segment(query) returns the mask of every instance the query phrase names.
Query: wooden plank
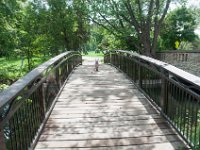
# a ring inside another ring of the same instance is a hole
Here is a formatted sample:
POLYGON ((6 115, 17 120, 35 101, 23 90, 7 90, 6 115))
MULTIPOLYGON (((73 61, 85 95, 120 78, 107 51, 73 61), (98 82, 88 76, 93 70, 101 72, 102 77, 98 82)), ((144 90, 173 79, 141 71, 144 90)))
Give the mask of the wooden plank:
POLYGON ((139 110, 125 111, 125 110, 114 112, 109 110, 105 111, 93 111, 95 110, 91 111, 94 113, 88 112, 83 112, 85 113, 78 111, 80 112, 73 111, 69 112, 63 111, 59 111, 53 110, 51 114, 52 115, 62 114, 77 115, 84 114, 85 116, 92 115, 90 116, 97 115, 120 115, 124 116, 125 115, 130 116, 135 115, 133 116, 138 115, 145 115, 150 114, 154 114, 157 112, 154 110, 148 110, 150 111, 144 110, 139 110))
POLYGON ((42 135, 49 134, 60 134, 69 133, 74 134, 91 133, 106 133, 125 132, 123 131, 130 132, 135 132, 133 131, 142 132, 140 131, 152 132, 156 130, 169 129, 170 129, 168 125, 164 123, 148 125, 147 124, 143 125, 142 124, 138 126, 139 125, 123 126, 119 126, 115 127, 111 126, 103 127, 89 127, 91 128, 77 127, 78 128, 74 127, 68 128, 62 127, 64 128, 59 128, 55 127, 49 128, 46 127, 43 131, 42 135))
POLYGON ((117 106, 126 107, 130 106, 129 107, 133 106, 137 107, 136 106, 140 107, 141 105, 146 106, 152 106, 148 103, 147 103, 139 101, 133 101, 135 102, 130 101, 126 102, 114 101, 113 102, 101 100, 100 101, 96 101, 96 104, 94 100, 87 101, 76 100, 76 102, 75 104, 72 100, 72 102, 57 102, 55 107, 66 107, 70 108, 73 107, 71 108, 78 107, 78 108, 85 107, 102 107, 117 106), (94 102, 92 103, 89 102, 94 102))
POLYGON ((54 115, 53 119, 51 116, 49 119, 49 121, 62 122, 89 122, 111 122, 126 121, 130 121, 145 120, 164 119, 161 116, 157 115, 153 116, 149 115, 143 115, 145 116, 140 116, 118 117, 104 117, 88 118, 69 118, 61 116, 63 118, 56 118, 54 115))
POLYGON ((56 131, 51 128, 50 128, 51 130, 44 132, 41 136, 40 141, 49 140, 81 140, 86 139, 84 140, 91 139, 110 139, 119 138, 138 137, 149 136, 168 135, 175 135, 175 134, 172 130, 168 129, 154 129, 154 131, 147 129, 143 129, 138 130, 134 129, 129 129, 126 131, 119 131, 117 127, 117 129, 112 129, 103 131, 100 127, 98 131, 91 129, 89 131, 87 130, 81 130, 81 133, 79 129, 78 131, 80 132, 73 132, 72 129, 70 133, 70 131, 66 132, 66 130, 59 130, 59 128, 58 127, 56 131), (61 132, 62 131, 64 132, 61 132))
POLYGON ((126 85, 124 84, 130 85, 131 83, 130 81, 115 79, 110 80, 108 79, 106 80, 102 78, 101 80, 101 78, 93 79, 77 79, 77 78, 73 80, 69 80, 70 84, 78 84, 88 82, 87 84, 90 84, 88 85, 93 84, 107 84, 107 85, 111 84, 116 85, 122 84, 126 85))
POLYGON ((152 117, 161 116, 155 112, 156 113, 146 114, 134 114, 136 115, 131 114, 115 113, 106 113, 90 114, 69 114, 71 113, 67 114, 50 114, 52 115, 48 118, 60 118, 58 117, 65 118, 102 118, 100 117, 107 118, 131 118, 135 117, 152 116, 152 117))
POLYGON ((119 103, 115 104, 116 103, 111 103, 106 105, 106 103, 104 104, 105 103, 101 104, 103 103, 97 104, 90 104, 84 103, 86 104, 76 104, 78 105, 70 104, 61 104, 63 105, 58 104, 54 107, 56 111, 57 108, 57 110, 62 109, 88 109, 88 110, 95 109, 129 109, 133 110, 139 108, 143 108, 143 109, 147 108, 151 108, 152 106, 149 104, 136 103, 136 105, 130 104, 129 103, 125 104, 124 105, 119 103))
POLYGON ((144 99, 147 103, 147 101, 144 95, 140 96, 141 97, 137 96, 139 97, 133 96, 130 97, 126 96, 122 96, 120 97, 112 95, 109 96, 109 99, 104 97, 98 97, 96 96, 94 97, 82 95, 83 96, 75 97, 77 96, 67 97, 62 97, 64 98, 58 97, 60 98, 56 101, 59 102, 61 101, 66 102, 73 101, 73 103, 76 103, 78 101, 97 101, 106 102, 106 100, 109 102, 122 102, 122 103, 138 101, 142 102, 144 99))
POLYGON ((64 118, 92 118, 107 117, 132 117, 139 116, 148 115, 152 115, 152 116, 157 114, 157 112, 155 111, 152 113, 144 113, 140 111, 136 113, 129 112, 125 113, 121 112, 109 113, 63 113, 51 114, 50 118, 51 117, 53 118, 57 116, 59 117, 60 116, 64 118))
POLYGON ((155 113, 156 111, 151 109, 149 110, 145 109, 147 110, 142 109, 144 110, 139 109, 135 110, 111 110, 105 109, 107 110, 78 110, 80 111, 74 110, 54 110, 53 109, 52 114, 62 114, 60 113, 65 114, 80 114, 84 113, 86 114, 90 113, 88 114, 95 113, 115 113, 119 114, 120 113, 129 115, 144 114, 155 113))
POLYGON ((110 66, 102 65, 99 72, 93 72, 93 66, 81 66, 75 70, 73 74, 68 81, 68 83, 63 90, 47 122, 37 145, 36 149, 40 150, 49 149, 66 149, 98 150, 102 150, 145 149, 165 149, 168 145, 167 149, 175 149, 181 146, 185 146, 177 135, 169 126, 166 122, 147 100, 145 96, 128 80, 126 78, 123 74, 110 66))
POLYGON ((95 107, 91 107, 86 105, 87 106, 82 107, 78 108, 80 107, 68 107, 67 105, 63 107, 59 106, 54 107, 55 112, 56 110, 60 111, 58 110, 67 111, 77 111, 88 110, 86 111, 93 110, 99 110, 100 108, 101 112, 103 110, 111 109, 112 111, 117 110, 125 110, 123 109, 128 110, 148 110, 152 109, 151 106, 152 105, 139 105, 133 106, 135 105, 131 106, 130 105, 120 106, 115 106, 111 105, 105 106, 98 107, 100 106, 95 107))
POLYGON ((149 104, 148 103, 144 104, 140 102, 134 103, 114 103, 116 102, 110 103, 102 102, 98 104, 95 103, 91 104, 84 101, 81 101, 83 102, 73 104, 73 103, 66 104, 68 103, 62 104, 64 103, 60 104, 58 104, 54 107, 60 109, 58 108, 74 109, 80 108, 82 109, 89 108, 87 109, 94 108, 96 109, 101 108, 99 109, 107 108, 107 107, 111 109, 117 109, 122 108, 127 109, 125 108, 133 110, 139 108, 149 108, 153 107, 149 104))
POLYGON ((188 148, 184 146, 183 148, 182 142, 164 142, 162 143, 145 144, 139 145, 123 146, 104 147, 100 147, 84 148, 64 148, 60 147, 50 148, 37 148, 34 150, 153 150, 151 149, 156 150, 167 150, 184 149, 188 149, 188 148))
POLYGON ((128 100, 124 100, 124 103, 123 101, 119 99, 120 100, 108 100, 101 98, 97 98, 97 100, 92 100, 94 99, 89 98, 85 100, 86 99, 80 98, 81 99, 76 98, 75 100, 77 101, 73 101, 73 98, 72 100, 60 99, 57 101, 56 105, 70 105, 68 106, 72 105, 70 106, 81 105, 89 105, 87 106, 94 105, 114 105, 118 106, 123 105, 129 105, 127 104, 133 105, 147 104, 145 103, 149 104, 148 103, 144 101, 144 103, 141 99, 141 101, 137 100, 132 101, 128 100))
POLYGON ((138 89, 134 89, 133 88, 131 89, 130 89, 126 88, 128 89, 120 88, 122 89, 118 88, 114 88, 110 89, 112 88, 108 89, 108 87, 106 90, 102 88, 90 88, 92 89, 88 88, 84 88, 80 90, 74 89, 63 89, 62 93, 77 93, 75 92, 85 93, 87 92, 94 93, 95 96, 97 91, 97 93, 101 93, 112 94, 110 93, 111 91, 114 96, 116 92, 117 93, 119 94, 120 93, 132 94, 131 96, 136 93, 140 93, 141 94, 138 89))
MULTIPOLYGON (((106 101, 95 101, 91 100, 87 101, 88 100, 79 101, 79 100, 75 102, 71 101, 65 102, 63 99, 62 101, 58 101, 57 104, 58 106, 55 107, 70 107, 68 108, 73 107, 79 107, 77 106, 84 107, 93 107, 91 106, 97 107, 98 104, 100 108, 101 107, 107 107, 105 106, 109 107, 112 106, 112 105, 116 107, 119 106, 124 106, 124 107, 130 104, 131 105, 133 106, 134 105, 140 106, 144 103, 137 101, 139 102, 135 101, 134 103, 132 102, 122 103, 124 102, 116 101, 111 102, 104 100, 106 101)), ((150 104, 145 104, 145 106, 147 106, 150 104)))
POLYGON ((82 85, 80 84, 79 86, 75 85, 68 85, 67 83, 67 87, 66 85, 63 90, 68 90, 70 88, 74 90, 83 90, 81 89, 89 90, 93 89, 94 90, 103 90, 107 89, 107 90, 122 89, 127 89, 131 90, 136 89, 136 87, 132 85, 125 85, 127 86, 119 85, 103 85, 91 86, 91 85, 86 87, 86 86, 82 84, 82 85))
POLYGON ((176 136, 172 135, 167 135, 163 136, 159 136, 141 137, 131 138, 119 139, 115 139, 97 140, 92 140, 74 141, 63 141, 59 140, 49 141, 39 142, 36 148, 44 148, 61 147, 67 148, 74 147, 72 148, 78 147, 76 148, 91 147, 101 147, 120 146, 136 145, 149 144, 157 143, 170 142, 178 142, 179 140, 176 136))
POLYGON ((121 121, 125 123, 123 124, 131 124, 131 122, 136 121, 137 121, 139 125, 139 123, 144 124, 152 124, 156 122, 161 123, 159 122, 163 122, 161 117, 145 119, 141 118, 131 119, 130 120, 121 118, 121 119, 114 117, 116 118, 109 119, 111 118, 106 119, 102 118, 86 118, 76 119, 72 119, 66 118, 68 119, 62 118, 50 118, 47 123, 52 123, 56 124, 59 123, 63 123, 63 121, 65 125, 65 122, 69 124, 76 123, 92 123, 90 124, 94 123, 96 125, 100 123, 101 121, 102 125, 105 121, 108 124, 113 124, 113 123, 121 121))
POLYGON ((40 137, 40 141, 58 141, 62 140, 67 141, 75 141, 82 140, 80 141, 87 140, 100 140, 111 139, 128 138, 145 137, 161 136, 165 136, 172 135, 176 136, 174 132, 171 130, 167 129, 163 129, 161 130, 154 130, 148 131, 142 130, 144 131, 139 131, 139 132, 135 130, 133 131, 128 132, 124 131, 120 132, 116 130, 116 131, 109 132, 103 133, 83 133, 79 134, 69 133, 65 133, 57 134, 59 133, 54 134, 50 134, 46 135, 47 134, 42 134, 40 137))
POLYGON ((83 127, 88 128, 92 126, 93 127, 99 127, 104 126, 102 127, 115 126, 123 126, 140 125, 145 124, 152 125, 160 123, 165 123, 167 122, 162 119, 156 119, 152 120, 154 119, 150 120, 145 120, 129 121, 124 121, 118 122, 120 121, 114 122, 108 121, 102 122, 104 121, 98 122, 76 122, 76 123, 57 121, 56 120, 52 121, 47 121, 46 126, 46 127, 50 128, 48 127, 54 127, 61 128, 66 127, 64 128, 71 127, 83 127))
MULTIPOLYGON (((80 97, 84 97, 82 98, 87 97, 94 97, 92 98, 101 97, 107 99, 109 98, 109 94, 108 97, 107 96, 106 98, 104 93, 98 93, 95 95, 91 93, 86 93, 84 94, 80 93, 76 94, 72 93, 61 93, 61 96, 60 94, 59 98, 63 98, 72 97, 70 98, 75 97, 73 98, 80 97)), ((140 97, 144 97, 144 95, 139 93, 137 93, 130 94, 132 93, 127 94, 123 93, 118 94, 120 95, 116 95, 114 96, 120 98, 130 96, 130 97, 134 94, 134 97, 135 96, 140 97)), ((111 94, 110 96, 112 96, 111 94)))
POLYGON ((140 95, 144 95, 142 94, 138 91, 132 90, 128 91, 127 89, 127 91, 123 91, 119 90, 120 91, 116 90, 105 90, 107 91, 99 90, 91 90, 93 89, 85 91, 83 90, 79 91, 75 90, 71 91, 73 90, 67 90, 62 92, 62 94, 65 94, 66 93, 70 95, 72 94, 75 95, 73 94, 77 95, 81 94, 81 95, 83 94, 95 96, 101 95, 103 94, 105 96, 104 94, 112 95, 121 96, 125 96, 129 97, 127 96, 140 95))
POLYGON ((64 88, 65 89, 72 88, 78 90, 82 90, 83 88, 88 89, 92 89, 90 88, 97 89, 112 89, 116 88, 121 89, 127 89, 125 88, 132 89, 136 89, 136 88, 133 84, 127 85, 98 85, 92 86, 90 85, 86 86, 83 84, 79 84, 79 86, 71 84, 67 84, 64 88))

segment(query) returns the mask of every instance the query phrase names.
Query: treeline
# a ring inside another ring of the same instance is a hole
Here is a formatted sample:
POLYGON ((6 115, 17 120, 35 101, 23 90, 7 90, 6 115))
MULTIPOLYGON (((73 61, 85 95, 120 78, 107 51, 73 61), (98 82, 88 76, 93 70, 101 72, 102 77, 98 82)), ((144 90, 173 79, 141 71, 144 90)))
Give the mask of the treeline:
POLYGON ((89 22, 86 17, 88 12, 86 4, 83 0, 42 0, 5 0, 0 2, 0 18, 1 22, 0 27, 0 57, 19 57, 24 58, 28 60, 28 67, 30 71, 32 68, 32 58, 36 56, 51 56, 56 55, 63 51, 70 50, 81 50, 84 44, 89 38, 89 22))
POLYGON ((182 49, 199 49, 200 42, 198 37, 194 31, 196 29, 199 22, 199 8, 193 9, 186 7, 186 0, 126 0, 122 1, 114 0, 32 0, 5 0, 0 2, 0 17, 1 21, 0 30, 0 57, 4 56, 8 57, 20 57, 28 59, 29 69, 32 69, 32 58, 35 56, 44 56, 48 55, 52 56, 67 50, 77 50, 82 51, 95 50, 97 51, 111 49, 121 49, 134 50, 149 56, 155 56, 155 52, 159 50, 182 49), (179 2, 179 8, 169 11, 171 3, 179 2))
POLYGON ((97 50, 104 49, 121 49, 134 50, 139 52, 139 53, 154 57, 156 51, 165 50, 173 50, 177 49, 186 50, 193 50, 191 49, 200 50, 200 42, 199 37, 195 34, 195 30, 199 24, 200 17, 199 8, 195 7, 192 8, 187 6, 187 0, 123 0, 125 1, 110 0, 106 1, 102 0, 86 0, 89 2, 92 9, 91 10, 89 18, 96 24, 93 29, 91 34, 95 37, 88 43, 88 47, 91 47, 93 50, 94 45, 98 43, 99 44, 95 46, 97 50), (176 3, 177 8, 172 10, 172 5, 176 3))
POLYGON ((0 3, 0 87, 2 83, 9 85, 38 65, 47 59, 67 50, 74 50, 86 52, 95 50, 97 52, 104 50, 120 49, 137 51, 142 54, 154 57, 156 51, 177 49, 186 50, 200 50, 200 39, 194 32, 200 21, 200 8, 187 8, 187 0, 103 0, 1 0, 0 3), (172 10, 170 6, 173 3, 179 3, 179 7, 172 10), (16 59, 14 64, 8 59, 16 59))

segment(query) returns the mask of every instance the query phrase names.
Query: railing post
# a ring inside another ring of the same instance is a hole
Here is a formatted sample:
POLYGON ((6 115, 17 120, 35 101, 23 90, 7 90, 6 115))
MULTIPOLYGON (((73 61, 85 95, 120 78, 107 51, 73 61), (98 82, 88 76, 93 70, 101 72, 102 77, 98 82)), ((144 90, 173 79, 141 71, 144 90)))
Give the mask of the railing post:
MULTIPOLYGON (((168 108, 167 109, 168 99, 168 85, 166 84, 168 84, 167 80, 163 77, 161 79, 161 100, 160 104, 163 112, 166 114, 167 114, 168 108)), ((164 72, 163 70, 163 74, 166 75, 164 72)))
POLYGON ((114 56, 114 64, 117 68, 117 53, 115 53, 114 56))
POLYGON ((80 59, 78 60, 81 62, 79 62, 81 66, 82 64, 83 59, 82 61, 82 55, 79 56, 80 59))
POLYGON ((43 108, 41 113, 45 114, 46 112, 46 95, 47 87, 47 83, 43 83, 42 86, 42 97, 43 95, 42 102, 40 104, 42 107, 43 108))
POLYGON ((119 56, 117 52, 116 54, 116 65, 118 69, 119 67, 119 56))
POLYGON ((70 74, 71 70, 72 66, 71 68, 71 58, 69 58, 68 63, 68 76, 70 74))
POLYGON ((111 55, 111 64, 114 64, 114 56, 113 58, 114 54, 112 52, 111 55))
POLYGON ((135 81, 134 78, 134 72, 135 74, 134 69, 135 69, 132 57, 130 58, 131 64, 131 78, 134 82, 135 81))
POLYGON ((60 72, 59 71, 60 67, 59 67, 55 70, 56 82, 56 83, 59 89, 60 89, 61 85, 60 76, 60 72))
POLYGON ((74 66, 74 56, 72 56, 71 59, 71 70, 73 70, 74 66))
POLYGON ((138 71, 138 81, 139 87, 142 87, 142 75, 143 77, 142 73, 143 71, 142 72, 142 67, 140 63, 139 62, 138 71))
POLYGON ((68 72, 69 68, 68 65, 69 61, 67 59, 66 62, 66 66, 65 67, 66 71, 65 74, 66 72, 65 81, 68 76, 70 74, 68 73, 69 71, 68 72))
POLYGON ((112 63, 110 61, 111 53, 109 51, 109 54, 107 56, 107 63, 112 63))
POLYGON ((133 70, 133 80, 136 84, 137 78, 137 71, 135 70, 137 70, 136 66, 137 68, 137 65, 132 58, 133 70))
POLYGON ((75 65, 76 67, 79 63, 78 58, 78 56, 75 56, 75 65))
POLYGON ((119 53, 119 68, 122 69, 122 62, 121 57, 121 53, 119 53))
MULTIPOLYGON (((6 145, 4 135, 3 129, 3 125, 1 124, 0 125, 0 150, 6 150, 6 145)), ((0 123, 2 122, 2 118, 0 116, 0 123)))

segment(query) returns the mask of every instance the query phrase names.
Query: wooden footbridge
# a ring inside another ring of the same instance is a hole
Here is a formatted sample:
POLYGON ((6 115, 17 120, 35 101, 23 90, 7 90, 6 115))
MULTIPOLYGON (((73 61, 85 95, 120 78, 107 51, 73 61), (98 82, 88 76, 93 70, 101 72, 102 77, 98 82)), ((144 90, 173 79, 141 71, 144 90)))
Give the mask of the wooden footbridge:
POLYGON ((187 149, 198 149, 200 141, 199 106, 199 78, 185 72, 170 65, 151 58, 128 52, 122 51, 111 51, 104 54, 104 60, 105 64, 100 64, 98 73, 94 69, 93 59, 90 63, 82 63, 82 58, 80 54, 76 52, 66 52, 54 58, 43 64, 12 85, 10 88, 0 94, 0 150, 12 149, 13 150, 25 150, 29 149, 44 150, 136 150, 141 149, 152 150, 156 149, 160 150, 187 149))

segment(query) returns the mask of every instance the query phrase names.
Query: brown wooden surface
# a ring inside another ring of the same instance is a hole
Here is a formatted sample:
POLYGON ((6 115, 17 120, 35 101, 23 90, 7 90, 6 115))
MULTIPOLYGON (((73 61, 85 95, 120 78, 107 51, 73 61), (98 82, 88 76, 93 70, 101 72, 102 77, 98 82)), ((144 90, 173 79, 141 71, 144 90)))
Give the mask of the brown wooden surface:
POLYGON ((94 72, 94 65, 88 65, 79 66, 74 72, 68 81, 55 106, 46 124, 42 134, 35 149, 40 150, 118 150, 136 150, 140 149, 149 150, 153 149, 166 150, 177 149, 181 147, 185 147, 183 143, 165 121, 150 104, 145 97, 125 76, 113 67, 106 65, 100 65, 99 72, 94 72))

